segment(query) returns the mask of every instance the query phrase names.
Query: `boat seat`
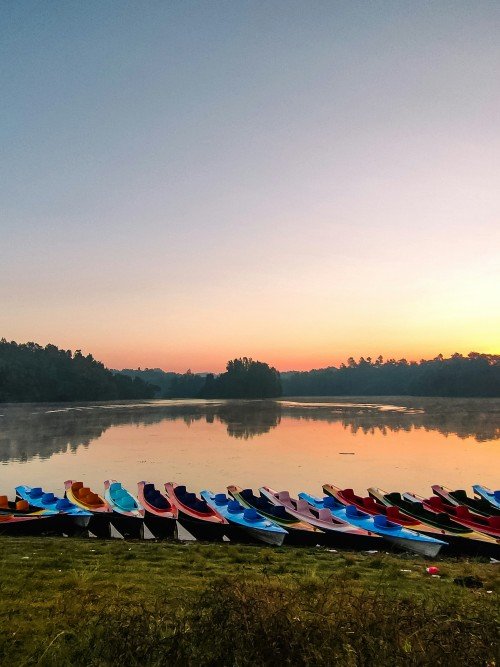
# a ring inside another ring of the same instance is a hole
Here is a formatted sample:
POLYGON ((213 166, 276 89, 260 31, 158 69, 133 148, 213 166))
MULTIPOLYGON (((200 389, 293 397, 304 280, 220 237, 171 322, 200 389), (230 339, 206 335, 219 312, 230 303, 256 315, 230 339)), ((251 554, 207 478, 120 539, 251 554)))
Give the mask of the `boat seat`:
POLYGON ((57 499, 57 501, 55 504, 55 508, 60 511, 64 511, 69 509, 73 507, 72 503, 70 502, 65 498, 60 498, 62 499, 57 499))
POLYGON ((171 508, 171 506, 167 499, 158 491, 155 491, 154 495, 151 495, 145 499, 152 505, 152 506, 159 510, 167 510, 171 508))
POLYGON ((342 490, 342 494, 346 499, 347 500, 355 500, 356 497, 352 488, 349 488, 342 490))
POLYGON ((56 499, 53 493, 51 492, 46 492, 48 493, 44 493, 41 500, 42 500, 42 504, 46 505, 49 504, 53 504, 56 499))
POLYGON ((467 519, 469 520, 472 519, 471 514, 468 508, 464 506, 460 505, 455 507, 454 506, 455 515, 460 518, 467 519))
POLYGON ((29 503, 25 500, 20 500, 16 502, 16 510, 18 511, 27 512, 29 509, 29 503))
POLYGON ((427 502, 435 509, 440 511, 444 511, 444 507, 442 501, 439 497, 435 496, 433 496, 429 498, 427 502))
POLYGON ((227 505, 228 503, 228 499, 225 493, 216 493, 214 499, 215 503, 220 506, 227 505))
POLYGON ((234 514, 243 512, 245 510, 237 500, 230 500, 227 507, 229 512, 234 514))
POLYGON ((184 496, 187 492, 186 486, 184 485, 179 485, 174 488, 174 490, 176 495, 179 496, 184 496))
POLYGON ((467 500, 467 494, 465 490, 460 489, 458 490, 452 491, 450 494, 458 500, 467 500))
POLYGON ((377 515, 373 517, 373 521, 375 526, 380 528, 395 529, 400 529, 401 527, 400 525, 387 519, 386 515, 377 515))
POLYGON ((83 482, 79 481, 72 483, 72 491, 76 494, 80 488, 81 489, 83 486, 83 482))
POLYGON ((29 496, 34 499, 40 498, 44 495, 43 491, 41 487, 34 487, 29 491, 29 496))
POLYGON ((323 503, 324 507, 331 509, 333 509, 338 508, 339 504, 334 498, 330 496, 327 496, 323 498, 323 503))
POLYGON ((353 505, 348 505, 345 510, 346 512, 346 516, 350 518, 365 518, 367 517, 366 513, 363 512, 353 505))
POLYGON ((1 495, 0 498, 0 507, 4 508, 8 508, 9 507, 8 502, 8 497, 5 495, 1 495))
POLYGON ((298 499, 296 502, 296 510, 299 512, 306 512, 306 514, 309 510, 309 505, 306 500, 302 499, 298 499))
POLYGON ((494 499, 499 502, 500 502, 500 490, 495 490, 493 493, 494 499))
POLYGON ((244 519, 251 522, 258 522, 262 520, 262 516, 253 508, 246 508, 244 511, 244 519))
POLYGON ((322 508, 317 510, 318 514, 318 519, 322 520, 323 521, 331 521, 332 519, 332 515, 329 509, 325 508, 322 508))
POLYGON ((492 527, 496 529, 500 529, 500 516, 491 516, 493 517, 488 517, 488 524, 492 527))
POLYGON ((90 488, 82 486, 77 492, 77 496, 79 499, 83 499, 91 493, 90 488))
POLYGON ((387 507, 386 508, 386 516, 391 520, 397 523, 398 521, 402 519, 399 508, 393 506, 389 506, 387 507))
POLYGON ((370 497, 365 497, 361 500, 363 501, 363 506, 368 509, 371 509, 376 508, 376 504, 374 499, 370 497))
POLYGON ((278 493, 278 499, 283 502, 290 502, 291 499, 288 491, 282 491, 278 493))

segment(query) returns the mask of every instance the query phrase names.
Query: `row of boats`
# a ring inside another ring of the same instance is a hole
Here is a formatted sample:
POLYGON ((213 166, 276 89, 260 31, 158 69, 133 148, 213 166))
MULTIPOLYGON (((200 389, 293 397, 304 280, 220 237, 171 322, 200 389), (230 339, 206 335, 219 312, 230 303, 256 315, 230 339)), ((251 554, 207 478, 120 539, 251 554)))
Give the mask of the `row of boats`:
POLYGON ((470 496, 463 490, 450 490, 438 485, 432 487, 433 495, 426 499, 411 493, 388 493, 376 488, 368 488, 368 496, 356 495, 353 490, 324 484, 322 497, 300 492, 294 499, 287 490, 278 492, 266 486, 260 487, 258 493, 232 485, 227 487, 227 493, 213 493, 205 489, 198 495, 187 490, 185 486, 169 482, 160 490, 152 483, 140 481, 135 496, 115 480, 104 481, 104 494, 95 493, 81 481, 67 480, 64 497, 59 497, 38 487, 16 486, 16 501, 0 495, 0 533, 17 534, 82 534, 90 532, 98 537, 111 537, 111 526, 125 538, 142 538, 146 527, 155 539, 177 538, 177 522, 197 540, 255 541, 273 545, 288 544, 310 546, 317 545, 363 550, 380 550, 389 546, 432 557, 440 553, 500 558, 500 493, 479 485, 473 487, 474 495, 470 496))

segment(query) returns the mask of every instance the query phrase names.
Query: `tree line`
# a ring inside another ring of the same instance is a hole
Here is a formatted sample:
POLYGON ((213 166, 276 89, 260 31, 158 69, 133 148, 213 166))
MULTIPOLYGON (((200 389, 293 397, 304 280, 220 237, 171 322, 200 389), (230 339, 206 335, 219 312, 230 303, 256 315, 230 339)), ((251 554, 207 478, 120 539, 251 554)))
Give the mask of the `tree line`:
POLYGON ((500 355, 493 355, 471 352, 466 356, 456 353, 446 359, 441 354, 430 360, 413 361, 389 359, 385 361, 381 355, 375 359, 362 357, 356 362, 352 357, 338 368, 334 367, 302 372, 291 372, 282 374, 283 394, 291 396, 325 395, 362 396, 400 395, 419 396, 460 397, 500 397, 500 355))
POLYGON ((415 362, 404 359, 361 358, 357 361, 352 357, 339 366, 307 371, 292 371, 281 373, 266 363, 243 357, 228 361, 225 372, 218 374, 196 374, 189 370, 182 374, 155 369, 112 371, 88 354, 84 356, 79 349, 73 353, 49 344, 44 347, 32 342, 21 344, 2 338, 0 342, 0 402, 44 402, 165 398, 232 398, 255 399, 276 398, 280 396, 381 396, 500 397, 500 355, 491 355, 472 352, 465 356, 457 353, 448 358, 439 355, 433 359, 415 362))
POLYGON ((157 387, 138 377, 116 374, 94 359, 91 354, 84 356, 80 351, 62 350, 50 344, 43 347, 33 342, 21 344, 1 338, 0 343, 0 402, 50 402, 111 400, 151 398, 157 393, 157 387))
POLYGON ((220 375, 208 374, 196 374, 189 370, 183 374, 165 373, 159 369, 139 371, 127 370, 122 372, 147 379, 154 378, 157 385, 163 385, 157 397, 172 398, 271 398, 281 396, 390 396, 491 397, 500 397, 500 356, 471 352, 466 356, 456 353, 447 358, 440 354, 431 360, 409 361, 405 359, 361 358, 357 361, 351 357, 339 366, 307 371, 291 371, 279 373, 267 365, 243 358, 229 362, 225 372, 220 375))

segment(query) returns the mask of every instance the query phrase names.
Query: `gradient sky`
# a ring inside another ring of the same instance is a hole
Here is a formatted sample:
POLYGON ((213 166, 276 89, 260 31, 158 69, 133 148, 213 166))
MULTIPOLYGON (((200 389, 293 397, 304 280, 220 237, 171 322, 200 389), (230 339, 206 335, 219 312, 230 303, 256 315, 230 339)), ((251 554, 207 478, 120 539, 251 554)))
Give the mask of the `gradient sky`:
POLYGON ((452 2, 284 2, 125 2, 11 2, 0 4, 0 337, 88 351, 111 367, 159 367, 176 370, 221 370, 228 358, 245 355, 271 362, 282 370, 326 366, 360 355, 418 358, 460 351, 500 353, 500 4, 496 1, 452 2))

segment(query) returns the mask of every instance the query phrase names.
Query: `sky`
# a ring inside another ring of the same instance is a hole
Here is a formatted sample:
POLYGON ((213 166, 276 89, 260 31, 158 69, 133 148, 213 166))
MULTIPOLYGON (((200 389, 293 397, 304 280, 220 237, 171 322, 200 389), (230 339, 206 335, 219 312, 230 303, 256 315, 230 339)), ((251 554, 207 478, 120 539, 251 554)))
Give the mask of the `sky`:
POLYGON ((495 1, 281 1, 139 2, 117 1, 9 2, 0 4, 0 336, 20 342, 32 341, 90 353, 112 368, 160 367, 169 370, 220 371, 230 357, 247 356, 266 361, 281 370, 319 368, 364 355, 417 359, 470 351, 500 354, 500 4, 495 1))

